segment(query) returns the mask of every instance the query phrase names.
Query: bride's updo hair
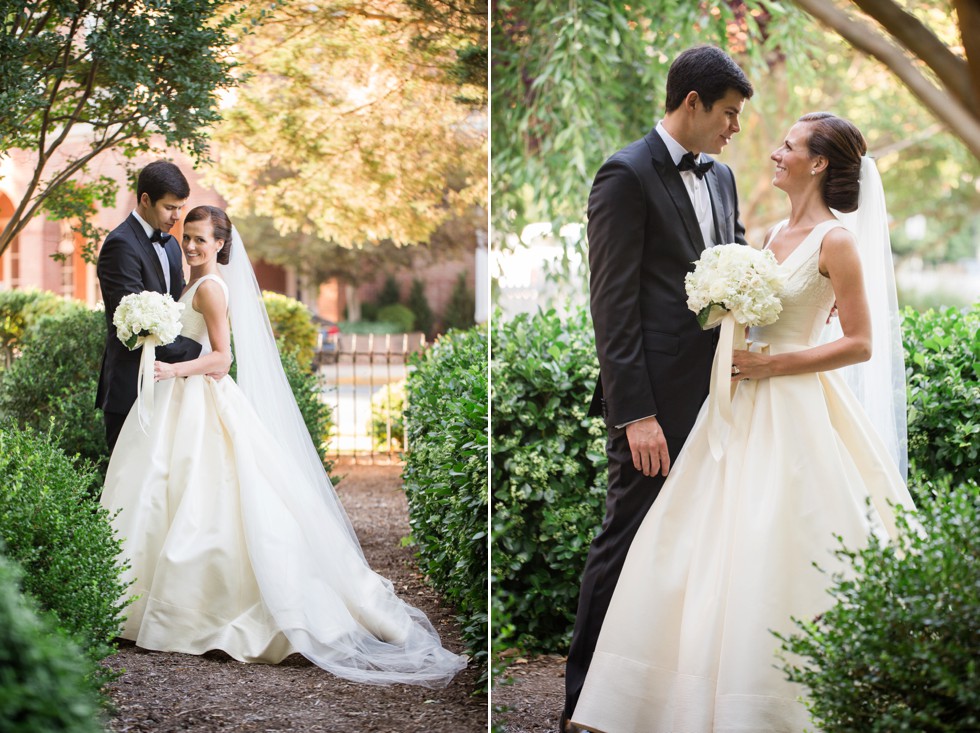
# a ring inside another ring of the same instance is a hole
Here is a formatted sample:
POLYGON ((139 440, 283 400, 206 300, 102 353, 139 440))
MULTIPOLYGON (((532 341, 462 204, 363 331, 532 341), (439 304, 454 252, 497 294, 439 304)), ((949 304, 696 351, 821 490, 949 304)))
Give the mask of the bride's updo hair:
POLYGON ((823 156, 829 161, 824 173, 822 193, 825 202, 831 208, 845 213, 857 210, 860 190, 859 180, 862 158, 867 153, 867 146, 863 136, 856 126, 848 120, 826 112, 816 112, 802 115, 798 121, 809 123, 810 134, 807 144, 810 157, 823 156))
POLYGON ((219 264, 225 265, 229 263, 232 244, 232 224, 228 216, 222 209, 207 205, 201 205, 190 210, 185 218, 184 223, 211 220, 214 238, 223 240, 222 248, 218 251, 216 259, 219 264))

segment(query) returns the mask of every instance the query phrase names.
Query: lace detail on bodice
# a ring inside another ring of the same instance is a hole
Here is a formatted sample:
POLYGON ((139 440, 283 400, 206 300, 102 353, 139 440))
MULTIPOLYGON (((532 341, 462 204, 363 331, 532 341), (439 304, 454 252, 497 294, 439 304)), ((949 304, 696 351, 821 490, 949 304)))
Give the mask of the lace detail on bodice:
MULTIPOLYGON (((785 280, 780 296, 783 308, 777 322, 764 327, 755 327, 750 330, 750 339, 775 344, 807 346, 817 345, 836 298, 830 280, 819 273, 819 258, 822 240, 828 231, 842 224, 835 219, 826 221, 816 226, 779 266, 785 280)), ((769 242, 786 222, 779 223, 769 242)))
POLYGON ((181 315, 181 335, 194 340, 202 345, 201 355, 210 353, 212 349, 209 341, 206 322, 203 315, 193 308, 192 303, 194 295, 199 286, 206 280, 213 280, 220 284, 225 295, 226 309, 228 298, 228 287, 218 275, 209 274, 202 277, 190 286, 178 301, 186 305, 181 315))

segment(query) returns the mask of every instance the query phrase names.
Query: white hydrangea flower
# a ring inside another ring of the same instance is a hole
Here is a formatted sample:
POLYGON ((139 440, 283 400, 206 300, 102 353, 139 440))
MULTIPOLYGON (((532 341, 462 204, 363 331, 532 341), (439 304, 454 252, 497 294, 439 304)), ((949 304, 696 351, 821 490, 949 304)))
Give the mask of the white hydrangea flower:
POLYGON ((158 341, 158 346, 172 343, 181 332, 180 316, 185 304, 175 302, 169 294, 163 294, 153 291, 144 291, 140 293, 131 293, 122 298, 113 315, 113 320, 119 340, 131 350, 141 346, 146 338, 152 336, 158 341))
POLYGON ((696 264, 694 272, 687 275, 685 281, 689 309, 698 315, 699 324, 704 328, 716 325, 727 312, 731 312, 739 323, 751 326, 763 326, 775 322, 783 307, 778 295, 783 283, 778 264, 772 252, 732 243, 720 245, 706 249, 696 264))

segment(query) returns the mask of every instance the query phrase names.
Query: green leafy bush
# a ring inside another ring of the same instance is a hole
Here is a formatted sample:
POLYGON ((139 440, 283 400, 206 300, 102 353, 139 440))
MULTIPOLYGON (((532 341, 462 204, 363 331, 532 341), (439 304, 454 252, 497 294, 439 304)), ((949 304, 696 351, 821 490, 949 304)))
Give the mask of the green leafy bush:
POLYGON ((443 328, 447 330, 455 328, 462 329, 474 326, 475 296, 472 290, 468 287, 465 272, 460 272, 443 316, 443 328))
POLYGON ((20 355, 0 377, 0 415, 15 421, 18 425, 44 431, 53 423, 59 431, 52 436, 68 456, 78 455, 97 466, 102 474, 108 462, 104 423, 101 412, 96 409, 95 402, 101 361, 106 335, 104 311, 87 309, 79 302, 63 306, 60 313, 41 317, 22 340, 20 355))
POLYGON ((391 323, 397 326, 397 332, 409 332, 413 330, 415 323, 415 317, 412 311, 406 306, 399 304, 393 304, 382 307, 378 312, 377 317, 379 321, 384 322, 391 323))
POLYGON ((413 538, 417 546, 421 568, 444 597, 457 608, 463 628, 464 640, 472 657, 486 672, 487 628, 487 515, 488 495, 487 476, 488 424, 487 334, 479 328, 463 332, 453 332, 439 339, 430 349, 415 357, 406 385, 405 422, 409 447, 403 474, 413 538))
POLYGON ((834 576, 830 592, 836 604, 816 619, 795 620, 797 632, 781 639, 784 652, 794 655, 783 666, 789 678, 809 688, 809 707, 814 721, 824 733, 948 733, 980 730, 980 687, 977 683, 977 651, 980 647, 980 488, 976 483, 963 483, 950 490, 948 482, 918 487, 919 507, 915 515, 900 513, 898 542, 888 543, 875 539, 863 550, 842 547, 836 552, 848 571, 834 576))
POLYGON ((905 308, 903 334, 907 369, 909 458, 915 469, 930 477, 951 476, 954 482, 980 481, 980 344, 980 301, 969 310, 948 309, 921 313, 905 308))
POLYGON ((580 578, 589 545, 602 520, 606 487, 605 428, 602 419, 586 417, 598 373, 591 321, 584 309, 563 320, 553 311, 519 316, 511 321, 494 320, 492 343, 493 402, 492 513, 493 577, 493 608, 496 647, 519 646, 532 651, 554 652, 565 650, 574 620, 580 578))
POLYGON ((64 631, 58 629, 54 619, 39 610, 33 600, 20 592, 21 571, 11 562, 0 556, 0 730, 10 733, 52 733, 56 731, 71 731, 75 733, 100 733, 103 729, 98 720, 98 697, 88 676, 90 664, 64 631))
POLYGON ((295 354, 299 363, 308 370, 312 369, 314 354, 317 342, 317 329, 307 308, 300 302, 287 296, 271 291, 263 291, 263 298, 273 331, 280 344, 281 350, 295 354))
POLYGON ((5 424, 0 426, 0 536, 7 556, 19 563, 24 570, 24 588, 44 609, 53 613, 60 625, 82 644, 87 654, 96 661, 112 653, 126 602, 123 598, 126 587, 121 578, 120 541, 114 537, 107 511, 90 496, 91 486, 102 479, 95 470, 72 461, 44 435, 5 424))
POLYGON ((371 419, 370 428, 375 447, 379 450, 396 452, 402 450, 404 446, 404 417, 405 379, 394 383, 387 384, 372 397, 371 404, 371 419), (390 422, 390 446, 389 443, 389 420, 390 422))
POLYGON ((415 318, 414 325, 415 329, 424 333, 429 337, 433 336, 434 320, 434 315, 425 292, 425 284, 417 278, 413 280, 408 299, 407 305, 412 312, 415 318))
POLYGON ((12 362, 17 348, 31 325, 41 316, 56 313, 65 301, 50 291, 30 290, 8 290, 0 291, 0 368, 8 367, 12 362))
POLYGON ((398 324, 385 321, 363 320, 355 322, 345 321, 339 324, 340 329, 342 334, 393 334, 402 332, 398 324))

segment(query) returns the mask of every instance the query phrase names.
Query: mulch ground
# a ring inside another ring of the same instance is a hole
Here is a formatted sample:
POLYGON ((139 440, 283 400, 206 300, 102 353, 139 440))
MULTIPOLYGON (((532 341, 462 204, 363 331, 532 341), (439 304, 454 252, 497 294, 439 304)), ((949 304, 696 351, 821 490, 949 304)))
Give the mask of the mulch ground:
POLYGON ((529 658, 511 658, 506 672, 496 677, 492 689, 492 719, 494 730, 503 733, 555 733, 558 729, 559 718, 564 702, 564 677, 565 657, 553 655, 542 655, 529 658))
MULTIPOLYGON (((462 671, 444 691, 404 685, 384 687, 351 683, 325 672, 298 655, 292 655, 279 665, 242 664, 217 651, 200 656, 145 651, 121 640, 119 652, 106 661, 109 666, 125 673, 109 687, 115 709, 108 728, 115 732, 251 732, 322 731, 352 733, 482 733, 488 729, 487 695, 475 693, 478 674, 471 668, 462 671)), ((344 476, 336 487, 372 567, 393 582, 401 597, 427 614, 449 650, 463 652, 459 627, 451 612, 424 581, 414 561, 412 549, 403 547, 400 540, 409 534, 405 496, 400 490, 400 466, 359 466, 339 464, 333 474, 344 476)))

